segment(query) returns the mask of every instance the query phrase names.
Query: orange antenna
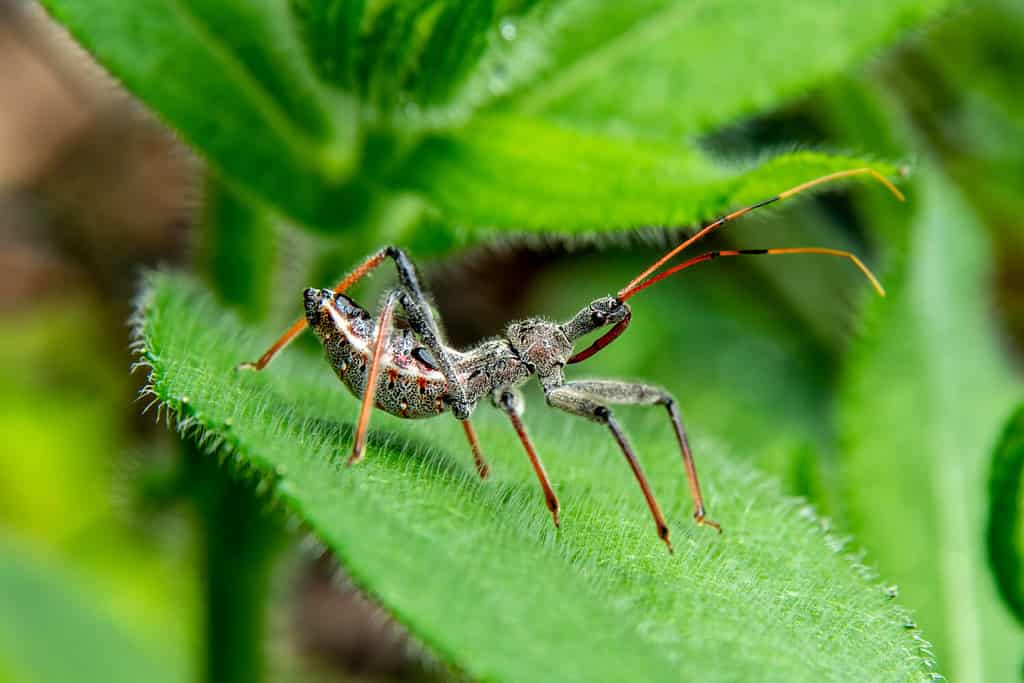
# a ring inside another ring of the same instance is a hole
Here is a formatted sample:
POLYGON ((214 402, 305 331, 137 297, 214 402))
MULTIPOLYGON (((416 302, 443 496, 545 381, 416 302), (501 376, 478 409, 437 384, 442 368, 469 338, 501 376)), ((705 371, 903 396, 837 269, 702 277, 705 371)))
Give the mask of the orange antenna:
POLYGON ((791 248, 755 249, 713 251, 692 258, 638 284, 624 294, 620 291, 619 300, 624 301, 650 286, 678 272, 703 262, 713 260, 719 257, 729 257, 745 255, 817 254, 845 257, 850 260, 865 276, 880 296, 885 296, 885 291, 878 279, 856 255, 850 252, 826 248, 808 247, 791 248))
MULTIPOLYGON (((793 196, 819 185, 858 175, 868 175, 884 185, 898 200, 903 201, 905 197, 889 180, 873 169, 865 167, 831 173, 806 182, 791 188, 774 196, 730 213, 702 227, 699 231, 663 256, 636 277, 618 292, 617 297, 623 301, 650 285, 683 268, 677 267, 646 283, 647 278, 682 251, 724 224, 764 206, 793 196)), ((840 255, 848 256, 861 269, 879 292, 885 294, 877 280, 857 257, 844 252, 840 255)), ((786 250, 748 250, 759 253, 830 253, 834 250, 799 251, 786 250)), ((738 255, 726 252, 711 252, 720 255, 738 255)), ((701 260, 708 260, 715 257, 701 258, 701 260)))

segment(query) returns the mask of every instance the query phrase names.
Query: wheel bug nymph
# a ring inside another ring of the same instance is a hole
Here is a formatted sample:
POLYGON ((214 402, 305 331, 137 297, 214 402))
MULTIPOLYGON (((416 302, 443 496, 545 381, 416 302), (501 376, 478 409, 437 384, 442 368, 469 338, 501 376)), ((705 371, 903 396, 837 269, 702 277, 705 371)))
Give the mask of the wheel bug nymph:
POLYGON ((509 324, 503 335, 463 352, 445 345, 415 268, 405 252, 393 246, 384 247, 364 261, 332 289, 305 289, 305 317, 296 322, 257 361, 239 366, 261 371, 307 325, 313 329, 338 377, 355 396, 362 398, 349 465, 364 458, 369 418, 374 407, 404 418, 428 418, 450 411, 462 423, 480 478, 487 478, 489 468, 482 455, 470 418, 477 404, 485 398, 507 414, 523 446, 541 486, 556 528, 559 524, 559 501, 521 420, 522 398, 516 387, 536 374, 549 405, 600 424, 610 431, 640 487, 661 539, 672 552, 667 523, 631 446, 608 404, 661 405, 667 412, 677 439, 694 506, 693 520, 721 532, 721 526, 707 517, 693 457, 674 397, 657 386, 610 380, 566 381, 564 366, 587 360, 616 340, 626 329, 632 316, 627 300, 661 280, 700 263, 722 257, 749 255, 817 254, 848 258, 863 274, 878 293, 884 296, 882 285, 856 255, 846 251, 814 247, 708 251, 657 273, 675 256, 722 225, 756 209, 787 198, 821 184, 857 175, 869 175, 883 184, 901 201, 904 197, 889 181, 872 169, 860 168, 829 174, 794 187, 775 196, 730 213, 706 225, 643 271, 614 295, 595 299, 563 324, 535 317, 509 324), (400 285, 386 294, 376 318, 343 293, 389 257, 395 262, 400 285), (589 333, 610 327, 588 347, 574 353, 574 344, 589 333), (400 329, 395 326, 395 307, 401 305, 408 325, 400 329))

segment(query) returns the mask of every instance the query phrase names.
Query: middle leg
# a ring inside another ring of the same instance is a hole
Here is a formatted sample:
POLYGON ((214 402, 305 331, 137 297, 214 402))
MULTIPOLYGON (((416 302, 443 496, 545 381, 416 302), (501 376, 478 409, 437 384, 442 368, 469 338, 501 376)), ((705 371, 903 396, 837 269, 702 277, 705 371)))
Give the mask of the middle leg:
POLYGON ((552 487, 544 466, 536 452, 527 434, 520 418, 523 411, 522 398, 518 391, 511 387, 498 388, 493 395, 494 404, 505 412, 510 419, 517 434, 527 453, 529 459, 542 488, 547 506, 552 515, 553 521, 556 527, 560 526, 559 515, 560 503, 552 487))

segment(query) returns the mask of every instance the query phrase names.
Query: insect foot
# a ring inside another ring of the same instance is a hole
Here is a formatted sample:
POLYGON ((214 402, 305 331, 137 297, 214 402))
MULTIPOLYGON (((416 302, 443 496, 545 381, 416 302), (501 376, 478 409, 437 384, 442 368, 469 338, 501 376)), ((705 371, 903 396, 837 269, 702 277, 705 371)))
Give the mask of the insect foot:
POLYGON ((694 512, 693 517, 697 525, 702 526, 708 526, 716 530, 719 534, 723 533, 720 524, 705 517, 704 508, 700 508, 694 512))

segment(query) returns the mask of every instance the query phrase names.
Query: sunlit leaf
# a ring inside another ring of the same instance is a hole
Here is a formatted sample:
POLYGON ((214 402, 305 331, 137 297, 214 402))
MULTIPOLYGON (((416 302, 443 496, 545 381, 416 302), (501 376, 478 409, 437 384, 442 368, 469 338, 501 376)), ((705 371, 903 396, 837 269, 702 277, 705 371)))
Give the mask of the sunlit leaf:
POLYGON ((441 213, 442 222, 456 225, 468 236, 491 233, 496 228, 525 231, 581 232, 647 226, 685 226, 775 194, 797 184, 831 172, 870 165, 883 174, 893 175, 893 166, 862 159, 809 152, 782 155, 750 168, 725 168, 717 165, 688 146, 615 140, 604 136, 583 134, 538 120, 513 117, 484 117, 464 129, 428 138, 398 176, 397 183, 420 191, 441 213))
POLYGON ((237 361, 257 354, 268 335, 244 329, 186 278, 154 276, 140 315, 144 359, 152 366, 152 390, 186 429, 195 430, 212 446, 230 450, 229 462, 261 474, 278 499, 333 551, 353 578, 443 660, 476 678, 491 680, 625 680, 642 671, 645 680, 916 680, 927 673, 914 632, 905 629, 906 617, 879 586, 842 552, 843 544, 823 532, 812 510, 789 498, 709 441, 699 446, 710 506, 727 531, 722 536, 692 525, 677 454, 664 415, 649 413, 629 419, 636 446, 673 525, 677 553, 669 556, 655 535, 639 494, 611 439, 597 426, 535 407, 526 420, 563 500, 563 529, 556 531, 509 426, 495 411, 479 410, 475 419, 494 474, 485 484, 475 479, 458 426, 451 418, 412 423, 379 415, 367 460, 357 468, 343 466, 355 405, 321 363, 292 352, 259 376, 234 371, 237 361))
POLYGON ((776 107, 864 60, 868 55, 949 4, 940 0, 874 0, 852 3, 821 3, 648 0, 625 3, 580 0, 539 6, 545 21, 518 30, 518 40, 528 42, 541 65, 527 84, 514 87, 506 106, 525 113, 540 114, 583 127, 640 136, 660 136, 671 140, 710 129, 751 114, 776 107))

